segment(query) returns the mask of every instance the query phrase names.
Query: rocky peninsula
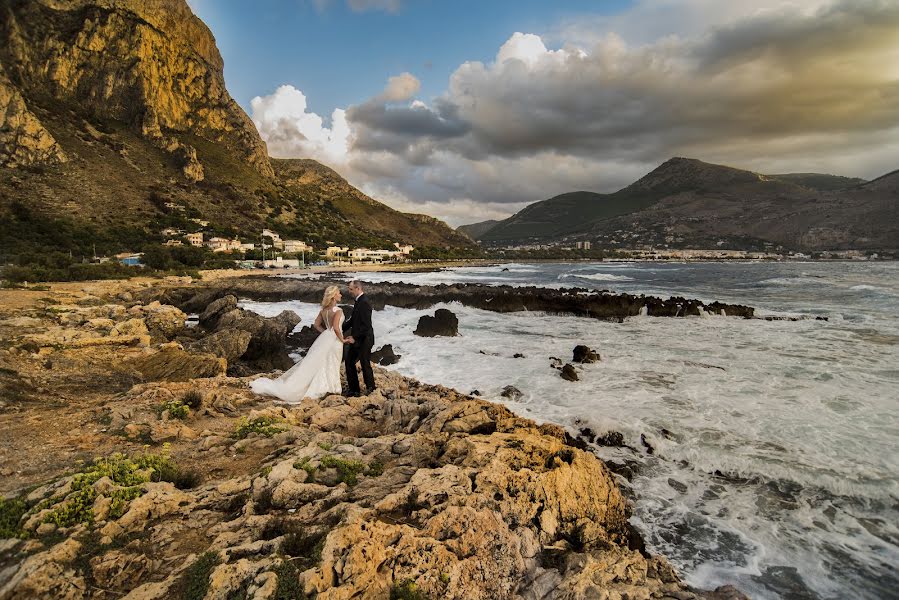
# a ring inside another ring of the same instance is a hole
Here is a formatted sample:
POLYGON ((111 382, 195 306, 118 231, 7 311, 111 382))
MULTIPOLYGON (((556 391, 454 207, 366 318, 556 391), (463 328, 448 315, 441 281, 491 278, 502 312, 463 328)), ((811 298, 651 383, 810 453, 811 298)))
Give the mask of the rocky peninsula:
MULTIPOLYGON (((605 598, 732 599, 745 597, 730 586, 711 591, 691 589, 662 557, 650 555, 628 521, 630 508, 607 467, 557 426, 521 419, 505 408, 440 386, 429 386, 376 367, 377 392, 356 399, 336 395, 286 408, 250 392, 247 385, 257 374, 283 368, 286 337, 299 321, 292 313, 266 319, 236 308, 228 294, 258 297, 264 285, 251 277, 205 284, 172 277, 165 281, 140 280, 52 285, 47 290, 0 290, 0 425, 5 432, 0 447, 0 598, 255 598, 449 598, 470 599, 605 598), (186 327, 187 311, 200 313, 200 325, 186 327)), ((424 303, 424 295, 395 285, 369 290, 384 302, 424 303)), ((325 282, 274 282, 271 294, 314 294, 325 282)))

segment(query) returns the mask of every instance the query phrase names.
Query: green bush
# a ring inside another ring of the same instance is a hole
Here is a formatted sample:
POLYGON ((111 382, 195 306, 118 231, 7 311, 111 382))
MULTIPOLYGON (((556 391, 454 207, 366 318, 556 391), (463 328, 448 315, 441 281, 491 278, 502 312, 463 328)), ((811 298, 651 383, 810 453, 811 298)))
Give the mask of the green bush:
POLYGON ((157 413, 160 417, 163 413, 168 412, 170 418, 184 420, 190 415, 190 408, 180 399, 166 401, 157 408, 157 413))
POLYGON ((299 571, 295 565, 290 560, 285 560, 273 570, 277 577, 277 587, 272 600, 303 600, 307 597, 299 583, 299 571))
POLYGON ((265 416, 252 419, 242 418, 232 436, 238 439, 244 439, 252 433, 256 433, 267 437, 271 437, 278 433, 285 431, 287 428, 278 424, 283 422, 281 420, 273 417, 263 417, 265 416))
POLYGON ((18 538, 27 536, 21 528, 21 520, 29 508, 27 503, 22 497, 7 499, 0 496, 0 538, 18 538))
POLYGON ((323 468, 335 468, 338 472, 338 478, 340 482, 344 482, 350 486, 355 486, 358 482, 358 475, 366 470, 366 465, 360 461, 343 459, 343 458, 332 456, 326 456, 321 459, 320 463, 323 468))
POLYGON ((186 600, 202 600, 208 591, 210 583, 209 579, 211 574, 220 561, 216 552, 207 551, 199 557, 191 566, 187 568, 182 576, 181 584, 183 591, 182 597, 186 600))

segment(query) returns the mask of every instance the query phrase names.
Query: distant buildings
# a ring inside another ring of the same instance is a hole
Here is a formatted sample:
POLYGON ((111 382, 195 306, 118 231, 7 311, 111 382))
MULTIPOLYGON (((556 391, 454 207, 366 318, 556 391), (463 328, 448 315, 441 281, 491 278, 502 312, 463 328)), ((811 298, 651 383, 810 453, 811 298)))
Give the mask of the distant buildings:
POLYGON ((578 241, 575 245, 576 249, 590 250, 592 247, 592 243, 589 241, 578 241))
POLYGON ((217 237, 212 237, 204 244, 214 252, 224 252, 241 251, 241 244, 240 240, 217 237))
POLYGON ((185 237, 191 246, 199 247, 203 247, 203 235, 200 231, 196 233, 192 233, 185 235, 185 237))

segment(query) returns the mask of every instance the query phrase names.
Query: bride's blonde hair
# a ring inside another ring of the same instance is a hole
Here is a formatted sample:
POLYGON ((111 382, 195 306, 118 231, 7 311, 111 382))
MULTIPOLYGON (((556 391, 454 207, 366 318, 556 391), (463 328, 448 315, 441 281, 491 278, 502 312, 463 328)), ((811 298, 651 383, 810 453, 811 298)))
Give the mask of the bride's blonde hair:
POLYGON ((326 288, 321 303, 322 308, 327 307, 331 303, 332 299, 336 298, 340 296, 340 290, 338 286, 333 285, 326 288))

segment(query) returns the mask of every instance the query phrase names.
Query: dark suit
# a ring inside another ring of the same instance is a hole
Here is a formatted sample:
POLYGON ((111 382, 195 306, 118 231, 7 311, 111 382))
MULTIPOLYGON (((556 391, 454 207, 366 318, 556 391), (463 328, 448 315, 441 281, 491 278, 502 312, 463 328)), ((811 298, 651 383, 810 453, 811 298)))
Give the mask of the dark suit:
POLYGON ((355 366, 357 361, 361 362, 363 378, 369 393, 375 389, 375 383, 370 358, 375 339, 371 321, 372 309, 365 295, 361 293, 355 302, 351 318, 343 326, 344 332, 349 331, 355 342, 349 347, 345 357, 346 376, 349 394, 360 394, 360 387, 357 372, 355 366))

